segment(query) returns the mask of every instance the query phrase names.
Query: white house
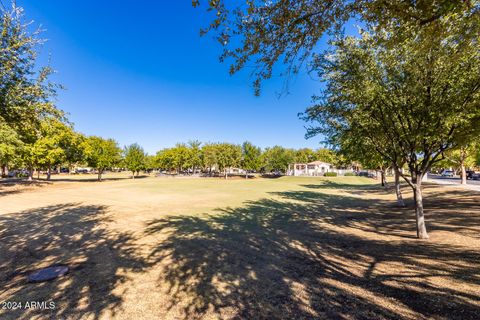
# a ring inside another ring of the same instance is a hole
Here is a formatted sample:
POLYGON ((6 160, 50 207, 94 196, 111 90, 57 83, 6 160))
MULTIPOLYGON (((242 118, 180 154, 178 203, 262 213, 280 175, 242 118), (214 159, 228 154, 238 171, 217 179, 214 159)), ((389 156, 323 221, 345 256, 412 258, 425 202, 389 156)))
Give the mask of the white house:
POLYGON ((298 163, 290 164, 287 171, 287 175, 298 176, 323 176, 327 172, 337 172, 337 169, 331 164, 325 162, 319 161, 314 161, 309 163, 298 163))

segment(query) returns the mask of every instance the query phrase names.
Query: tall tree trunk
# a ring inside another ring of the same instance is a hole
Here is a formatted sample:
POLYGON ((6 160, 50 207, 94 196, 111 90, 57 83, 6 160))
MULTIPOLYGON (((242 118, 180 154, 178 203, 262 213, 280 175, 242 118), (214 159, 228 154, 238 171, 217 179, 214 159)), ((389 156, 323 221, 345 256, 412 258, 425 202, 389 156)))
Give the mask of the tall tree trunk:
POLYGON ((1 176, 2 178, 6 176, 6 165, 1 165, 1 176))
POLYGON ((388 187, 388 184, 386 178, 386 174, 385 169, 382 168, 380 172, 381 174, 381 185, 384 187, 388 187))
POLYGON ((248 179, 248 172, 249 171, 245 170, 245 179, 248 179))
POLYGON ((51 166, 49 166, 47 170, 47 180, 50 180, 51 178, 51 166))
POLYGON ((404 207, 405 205, 401 191, 400 178, 400 173, 398 168, 396 167, 394 167, 395 181, 395 190, 397 198, 397 205, 401 207, 404 207))
POLYGON ((228 176, 227 171, 227 169, 226 168, 224 169, 225 179, 227 179, 227 174, 228 176))
POLYGON ((462 185, 466 185, 467 183, 466 168, 463 162, 462 161, 461 168, 461 183, 462 185))
POLYGON ((132 171, 132 179, 135 179, 135 171, 132 171))
POLYGON ((466 152, 465 148, 461 148, 460 151, 460 159, 461 177, 461 183, 462 185, 466 185, 467 183, 466 171, 465 162, 466 156, 466 152))
POLYGON ((416 220, 417 238, 422 239, 428 239, 429 237, 427 233, 425 222, 423 206, 423 202, 422 181, 422 177, 417 177, 415 184, 413 189, 414 193, 415 208, 416 220))
POLYGON ((28 170, 28 179, 26 180, 31 181, 33 180, 33 167, 30 167, 28 170))
POLYGON ((99 169, 98 172, 98 181, 102 181, 102 170, 99 169))

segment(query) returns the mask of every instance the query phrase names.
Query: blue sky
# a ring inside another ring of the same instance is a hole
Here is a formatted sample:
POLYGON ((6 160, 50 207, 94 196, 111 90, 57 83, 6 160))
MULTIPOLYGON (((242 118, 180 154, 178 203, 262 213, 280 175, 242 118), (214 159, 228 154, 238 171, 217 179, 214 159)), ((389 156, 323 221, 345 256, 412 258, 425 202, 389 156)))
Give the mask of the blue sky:
POLYGON ((290 94, 279 98, 284 79, 277 77, 264 83, 261 97, 254 97, 248 72, 241 72, 232 77, 228 73, 228 63, 220 63, 218 57, 222 49, 209 35, 200 38, 198 30, 209 22, 204 10, 191 8, 191 1, 102 1, 20 0, 16 2, 25 9, 26 18, 47 30, 43 35, 49 41, 42 47, 42 60, 51 59, 51 65, 58 71, 53 79, 67 88, 58 95, 58 106, 69 113, 69 117, 77 130, 86 134, 115 138, 121 146, 135 142, 139 143, 151 154, 162 148, 192 139, 204 141, 224 141, 239 143, 248 140, 262 147, 278 144, 288 147, 319 147, 320 138, 304 140, 304 123, 296 115, 310 105, 312 95, 317 93, 320 83, 304 73, 296 77, 290 87, 290 94))

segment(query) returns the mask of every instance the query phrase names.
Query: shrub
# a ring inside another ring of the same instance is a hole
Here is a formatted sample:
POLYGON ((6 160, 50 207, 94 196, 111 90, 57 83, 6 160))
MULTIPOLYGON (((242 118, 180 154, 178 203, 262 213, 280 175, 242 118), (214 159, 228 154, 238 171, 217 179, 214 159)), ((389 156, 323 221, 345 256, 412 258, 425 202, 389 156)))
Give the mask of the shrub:
POLYGON ((337 173, 335 172, 327 172, 323 175, 326 177, 336 177, 337 175, 337 173))
POLYGON ((355 176, 357 175, 353 172, 347 172, 343 175, 346 176, 355 176))

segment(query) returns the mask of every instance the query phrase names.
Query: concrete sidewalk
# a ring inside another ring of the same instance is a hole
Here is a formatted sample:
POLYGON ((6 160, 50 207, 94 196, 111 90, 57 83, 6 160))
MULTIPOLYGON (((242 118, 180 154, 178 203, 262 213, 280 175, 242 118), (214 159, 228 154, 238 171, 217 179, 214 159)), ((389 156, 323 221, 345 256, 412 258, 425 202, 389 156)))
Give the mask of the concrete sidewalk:
POLYGON ((463 185, 455 181, 427 178, 428 179, 424 182, 433 183, 444 185, 455 186, 462 189, 471 190, 480 192, 480 185, 473 185, 471 184, 463 185))

